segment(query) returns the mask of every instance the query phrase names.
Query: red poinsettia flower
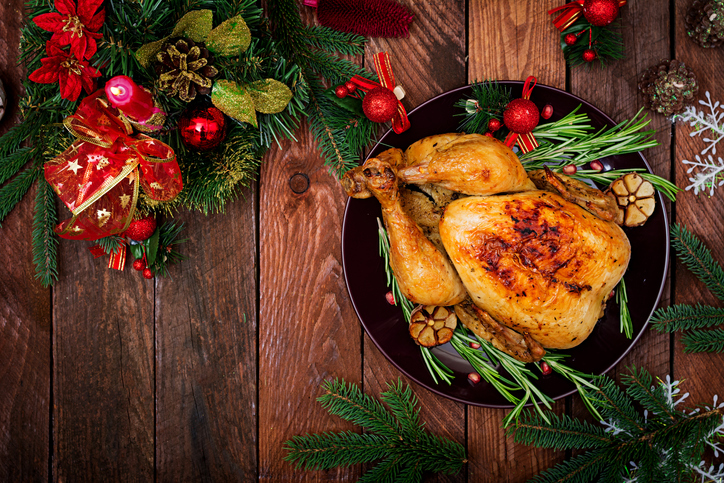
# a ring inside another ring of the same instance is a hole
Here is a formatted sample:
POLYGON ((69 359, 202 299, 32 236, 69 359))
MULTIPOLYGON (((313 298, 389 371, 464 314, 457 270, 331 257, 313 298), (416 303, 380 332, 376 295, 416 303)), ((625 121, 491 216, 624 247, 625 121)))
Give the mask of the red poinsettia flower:
POLYGON ((96 39, 103 36, 97 32, 102 26, 105 19, 105 9, 95 12, 104 0, 78 0, 77 8, 73 0, 55 0, 55 7, 58 12, 43 14, 32 19, 39 27, 47 31, 53 32, 52 40, 63 46, 70 45, 71 51, 78 60, 89 59, 95 54, 97 48, 96 39))
POLYGON ((101 74, 85 60, 80 60, 53 41, 49 41, 46 45, 46 52, 48 57, 41 59, 42 66, 29 75, 29 79, 35 82, 47 84, 59 82, 61 97, 71 101, 77 100, 83 87, 88 95, 95 90, 95 83, 94 78, 99 77, 101 74))

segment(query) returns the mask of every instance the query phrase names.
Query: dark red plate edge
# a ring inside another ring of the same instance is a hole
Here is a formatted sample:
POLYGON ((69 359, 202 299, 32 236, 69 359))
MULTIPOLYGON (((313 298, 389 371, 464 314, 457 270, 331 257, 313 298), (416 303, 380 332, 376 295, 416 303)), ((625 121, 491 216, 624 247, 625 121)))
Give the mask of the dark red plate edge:
MULTIPOLYGON (((342 263, 346 289, 360 324, 377 348, 389 362, 407 377, 422 387, 447 399, 461 403, 474 406, 499 409, 506 409, 515 408, 513 404, 502 405, 481 403, 458 398, 442 392, 434 387, 420 381, 401 367, 383 351, 373 335, 368 331, 363 323, 356 305, 349 290, 349 283, 345 266, 345 238, 341 236, 342 263)), ((664 219, 665 236, 666 240, 664 275, 655 303, 641 329, 628 346, 626 350, 609 366, 600 375, 606 374, 626 356, 648 328, 651 317, 658 307, 666 284, 666 277, 669 271, 670 261, 670 225, 662 194, 657 189, 657 195, 664 219)), ((578 96, 557 88, 543 84, 538 84, 535 86, 563 93, 575 99, 581 103, 601 113, 607 122, 612 126, 619 125, 614 120, 599 108, 578 96)), ((409 112, 409 116, 441 97, 466 90, 472 86, 466 85, 442 93, 424 102, 409 112)), ((348 198, 346 202, 343 216, 342 233, 344 233, 347 220, 347 212, 352 198, 348 198)), ((380 145, 383 139, 391 133, 393 129, 388 129, 380 138, 378 142, 371 148, 370 153, 374 152, 380 145)), ((574 388, 567 392, 552 398, 554 402, 576 393, 578 389, 574 388)), ((649 173, 653 173, 651 166, 641 152, 633 153, 639 155, 644 163, 649 173)), ((524 81, 497 80, 501 83, 523 85, 524 81)), ((524 407, 530 407, 534 403, 528 403, 524 407)), ((369 159, 369 154, 365 159, 369 159)))

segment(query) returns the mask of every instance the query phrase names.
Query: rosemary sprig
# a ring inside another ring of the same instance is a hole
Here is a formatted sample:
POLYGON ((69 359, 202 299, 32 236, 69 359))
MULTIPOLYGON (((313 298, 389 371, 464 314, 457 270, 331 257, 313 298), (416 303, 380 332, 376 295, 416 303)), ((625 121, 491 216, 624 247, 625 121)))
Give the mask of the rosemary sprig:
POLYGON ((641 116, 642 108, 631 120, 622 122, 611 128, 604 127, 594 133, 581 134, 580 130, 585 129, 583 118, 579 115, 567 116, 556 122, 544 125, 543 129, 534 132, 536 138, 546 139, 550 142, 543 143, 537 148, 520 156, 521 161, 526 170, 541 169, 545 165, 558 162, 562 164, 571 164, 579 166, 604 157, 638 152, 658 145, 657 141, 652 137, 654 130, 642 131, 651 122, 646 115, 641 116), (562 141, 556 144, 551 141, 562 141))
POLYGON ((620 330, 629 339, 631 339, 633 334, 633 326, 631 316, 628 307, 628 298, 624 279, 622 278, 616 290, 615 301, 619 304, 620 312, 620 330))
MULTIPOLYGON (((676 194, 682 190, 670 181, 657 175, 646 172, 646 168, 627 168, 623 169, 619 169, 602 172, 602 171, 580 169, 570 177, 583 180, 588 179, 601 185, 606 186, 620 177, 628 173, 635 172, 639 172, 641 177, 652 183, 652 185, 672 202, 676 201, 676 194)), ((550 169, 556 172, 560 172, 563 170, 559 165, 550 169)))
POLYGON ((597 410, 594 404, 599 400, 594 399, 592 395, 589 391, 597 392, 601 390, 590 381, 594 376, 589 374, 585 374, 570 367, 560 362, 565 358, 569 356, 567 355, 548 352, 542 359, 549 365, 552 370, 560 374, 574 384, 584 404, 591 414, 596 417, 599 421, 604 419, 597 410))
POLYGON ((454 372, 440 361, 428 347, 419 346, 425 364, 432 377, 436 385, 438 382, 437 377, 438 377, 449 385, 451 384, 454 377, 454 372))

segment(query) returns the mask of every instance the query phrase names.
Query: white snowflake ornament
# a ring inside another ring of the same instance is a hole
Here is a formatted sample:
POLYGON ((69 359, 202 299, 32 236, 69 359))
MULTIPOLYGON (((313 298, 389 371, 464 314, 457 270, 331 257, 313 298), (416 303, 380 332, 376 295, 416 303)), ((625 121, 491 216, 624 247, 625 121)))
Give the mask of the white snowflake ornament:
POLYGON ((687 170, 687 175, 697 170, 696 174, 688 179, 690 183, 685 189, 689 190, 693 189, 695 194, 709 190, 709 196, 713 196, 715 188, 724 185, 724 161, 720 156, 716 162, 712 156, 717 154, 716 146, 724 137, 724 107, 719 101, 713 102, 708 90, 705 95, 707 100, 699 100, 699 104, 708 108, 709 112, 699 111, 693 106, 688 106, 679 117, 696 129, 690 133, 691 137, 706 135, 701 139, 708 145, 699 153, 706 158, 702 161, 700 154, 695 156, 696 161, 683 160, 682 163, 692 166, 687 170))

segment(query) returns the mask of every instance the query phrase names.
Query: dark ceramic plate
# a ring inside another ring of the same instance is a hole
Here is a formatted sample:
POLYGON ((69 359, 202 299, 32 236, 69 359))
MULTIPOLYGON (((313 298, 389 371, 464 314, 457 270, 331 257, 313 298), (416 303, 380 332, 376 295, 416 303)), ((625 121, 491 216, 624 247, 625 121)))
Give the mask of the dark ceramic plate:
MULTIPOLYGON (((456 374, 451 386, 443 382, 435 384, 424 363, 419 349, 410 337, 400 308, 386 303, 385 295, 388 290, 383 262, 378 252, 378 235, 376 218, 381 217, 380 204, 373 198, 364 200, 350 199, 347 204, 342 233, 342 250, 345 278, 353 305, 365 329, 378 348, 396 367, 412 379, 435 393, 463 403, 489 407, 513 407, 485 381, 471 386, 466 377, 473 369, 447 344, 432 350, 456 374)), ((590 336, 579 346, 562 352, 570 356, 566 361, 570 366, 585 373, 602 374, 612 368, 633 346, 646 328, 649 318, 659 302, 668 266, 669 231, 662 196, 658 193, 658 205, 653 215, 643 227, 625 230, 632 244, 632 258, 625 278, 634 330, 632 340, 620 333, 619 308, 612 300, 590 336)), ((405 148, 425 136, 457 131, 461 117, 454 116, 461 111, 453 105, 462 97, 471 95, 470 85, 437 96, 410 112, 411 129, 399 135, 390 130, 372 150, 370 156, 376 155, 389 147, 405 148)), ((537 84, 530 99, 541 109, 548 103, 554 107, 553 122, 581 104, 581 112, 587 112, 595 128, 616 125, 609 117, 588 102, 561 90, 537 84)), ((551 398, 558 399, 575 392, 574 386, 556 373, 539 379, 537 386, 551 398)), ((651 168, 641 154, 633 154, 602 159, 606 170, 624 168, 651 168)), ((512 89, 513 99, 522 96, 522 81, 500 82, 512 89)))

